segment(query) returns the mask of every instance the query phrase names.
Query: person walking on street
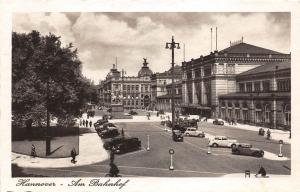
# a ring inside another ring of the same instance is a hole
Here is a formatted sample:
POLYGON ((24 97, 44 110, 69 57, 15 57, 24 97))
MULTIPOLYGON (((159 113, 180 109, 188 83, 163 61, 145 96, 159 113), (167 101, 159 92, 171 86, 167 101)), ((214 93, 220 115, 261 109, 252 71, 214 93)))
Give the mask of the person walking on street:
POLYGON ((86 126, 87 128, 89 123, 87 119, 86 121, 86 126))
POLYGON ((80 127, 82 124, 82 119, 80 119, 80 127))
POLYGON ((265 169, 261 164, 259 167, 259 170, 257 174, 255 174, 255 178, 256 177, 259 175, 263 176, 261 177, 266 177, 266 173, 267 174, 265 169))
POLYGON ((124 129, 122 128, 121 132, 121 136, 124 137, 124 129))
POLYGON ((271 136, 271 132, 268 128, 267 133, 267 139, 269 140, 271 136))
POLYGON ((75 157, 76 159, 76 151, 74 147, 71 151, 71 155, 72 159, 71 158, 71 163, 75 164, 76 162, 75 157))
POLYGON ((91 119, 89 123, 90 127, 92 127, 92 121, 91 119))
POLYGON ((31 157, 34 158, 37 156, 36 152, 36 148, 35 148, 34 144, 32 144, 31 149, 31 157))

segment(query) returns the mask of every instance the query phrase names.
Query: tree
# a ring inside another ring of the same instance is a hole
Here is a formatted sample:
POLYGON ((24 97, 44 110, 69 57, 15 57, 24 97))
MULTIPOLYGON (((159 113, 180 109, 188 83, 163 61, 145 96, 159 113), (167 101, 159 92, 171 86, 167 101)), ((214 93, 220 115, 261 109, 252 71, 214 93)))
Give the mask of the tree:
POLYGON ((61 45, 60 37, 50 34, 42 37, 38 31, 33 31, 27 34, 24 33, 20 34, 13 31, 12 38, 12 105, 13 123, 19 125, 26 119, 32 119, 36 122, 44 122, 47 117, 47 111, 51 117, 56 117, 63 120, 72 119, 80 114, 80 110, 83 106, 85 102, 84 98, 87 97, 87 91, 91 86, 81 74, 81 63, 77 55, 77 49, 73 48, 72 44, 65 46, 61 45))

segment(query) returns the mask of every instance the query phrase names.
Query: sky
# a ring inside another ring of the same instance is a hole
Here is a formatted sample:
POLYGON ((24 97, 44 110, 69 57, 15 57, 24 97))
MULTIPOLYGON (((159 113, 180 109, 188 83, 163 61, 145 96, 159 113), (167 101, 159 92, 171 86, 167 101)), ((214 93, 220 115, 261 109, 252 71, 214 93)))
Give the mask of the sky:
POLYGON ((213 28, 213 50, 216 50, 216 27, 218 28, 217 49, 221 50, 229 46, 229 42, 240 40, 243 36, 244 42, 276 51, 284 53, 290 53, 290 13, 261 13, 221 13, 205 12, 201 13, 197 12, 170 12, 166 13, 160 12, 84 12, 80 13, 76 12, 42 12, 32 12, 30 13, 15 13, 13 16, 13 31, 21 33, 25 33, 35 30, 39 31, 42 35, 48 35, 50 32, 60 37, 63 44, 73 43, 78 50, 79 59, 82 61, 82 71, 84 75, 92 80, 97 84, 99 80, 103 80, 116 61, 117 56, 118 70, 125 69, 127 76, 136 76, 143 63, 143 58, 147 58, 150 69, 154 72, 162 72, 171 68, 171 49, 165 49, 166 42, 171 42, 172 35, 180 45, 180 49, 175 49, 175 63, 180 65, 184 59, 188 61, 210 53, 211 47, 211 36, 210 29, 213 28))

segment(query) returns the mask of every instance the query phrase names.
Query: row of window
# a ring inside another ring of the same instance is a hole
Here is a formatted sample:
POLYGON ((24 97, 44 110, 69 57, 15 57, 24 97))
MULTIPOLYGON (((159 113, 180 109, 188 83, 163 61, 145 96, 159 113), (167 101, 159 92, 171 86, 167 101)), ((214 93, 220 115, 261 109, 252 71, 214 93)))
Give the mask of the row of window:
MULTIPOLYGON (((125 83, 124 87, 124 91, 132 92, 135 91, 139 91, 140 86, 138 85, 126 85, 125 83)), ((144 91, 150 91, 150 84, 149 86, 147 85, 141 85, 141 89, 142 93, 144 91)), ((114 85, 114 89, 116 90, 120 88, 119 87, 118 85, 114 85)))
MULTIPOLYGON (((239 91, 242 92, 267 92, 271 90, 271 85, 270 80, 267 80, 263 81, 257 81, 253 82, 239 83, 239 91)), ((277 91, 290 91, 291 89, 291 84, 290 79, 279 79, 281 80, 277 80, 277 91)))

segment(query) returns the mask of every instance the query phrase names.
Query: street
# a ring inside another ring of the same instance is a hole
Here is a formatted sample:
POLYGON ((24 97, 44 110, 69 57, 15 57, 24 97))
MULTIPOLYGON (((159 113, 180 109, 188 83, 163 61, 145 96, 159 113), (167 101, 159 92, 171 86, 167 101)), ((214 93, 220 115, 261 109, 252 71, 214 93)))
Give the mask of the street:
MULTIPOLYGON (((125 136, 134 137, 138 137, 142 143, 142 148, 141 150, 115 156, 115 163, 120 170, 120 174, 124 177, 191 177, 219 177, 229 174, 242 173, 246 170, 250 170, 252 174, 257 172, 260 164, 265 167, 267 174, 282 175, 290 175, 291 159, 291 148, 290 144, 284 144, 282 148, 283 158, 277 157, 279 150, 279 145, 277 141, 273 140, 267 140, 263 137, 258 135, 257 132, 232 128, 230 127, 214 125, 210 123, 201 122, 199 129, 204 131, 208 135, 222 135, 235 139, 239 142, 252 144, 256 148, 263 149, 266 155, 262 158, 251 157, 249 156, 231 155, 231 148, 211 148, 211 154, 207 154, 208 146, 208 138, 184 137, 184 142, 174 142, 171 137, 171 132, 165 131, 163 126, 158 122, 144 122, 142 123, 117 123, 117 126, 124 129, 125 136), (173 148, 175 152, 173 159, 174 171, 169 170, 170 162, 170 158, 169 149, 173 148), (150 150, 147 152, 148 142, 147 135, 149 135, 149 143, 150 150)), ((56 177, 73 177, 80 176, 89 177, 104 176, 109 170, 109 160, 98 163, 84 166, 61 168, 48 168, 44 169, 34 168, 23 168, 26 173, 56 177)), ((103 147, 101 146, 90 146, 93 147, 103 147)))

